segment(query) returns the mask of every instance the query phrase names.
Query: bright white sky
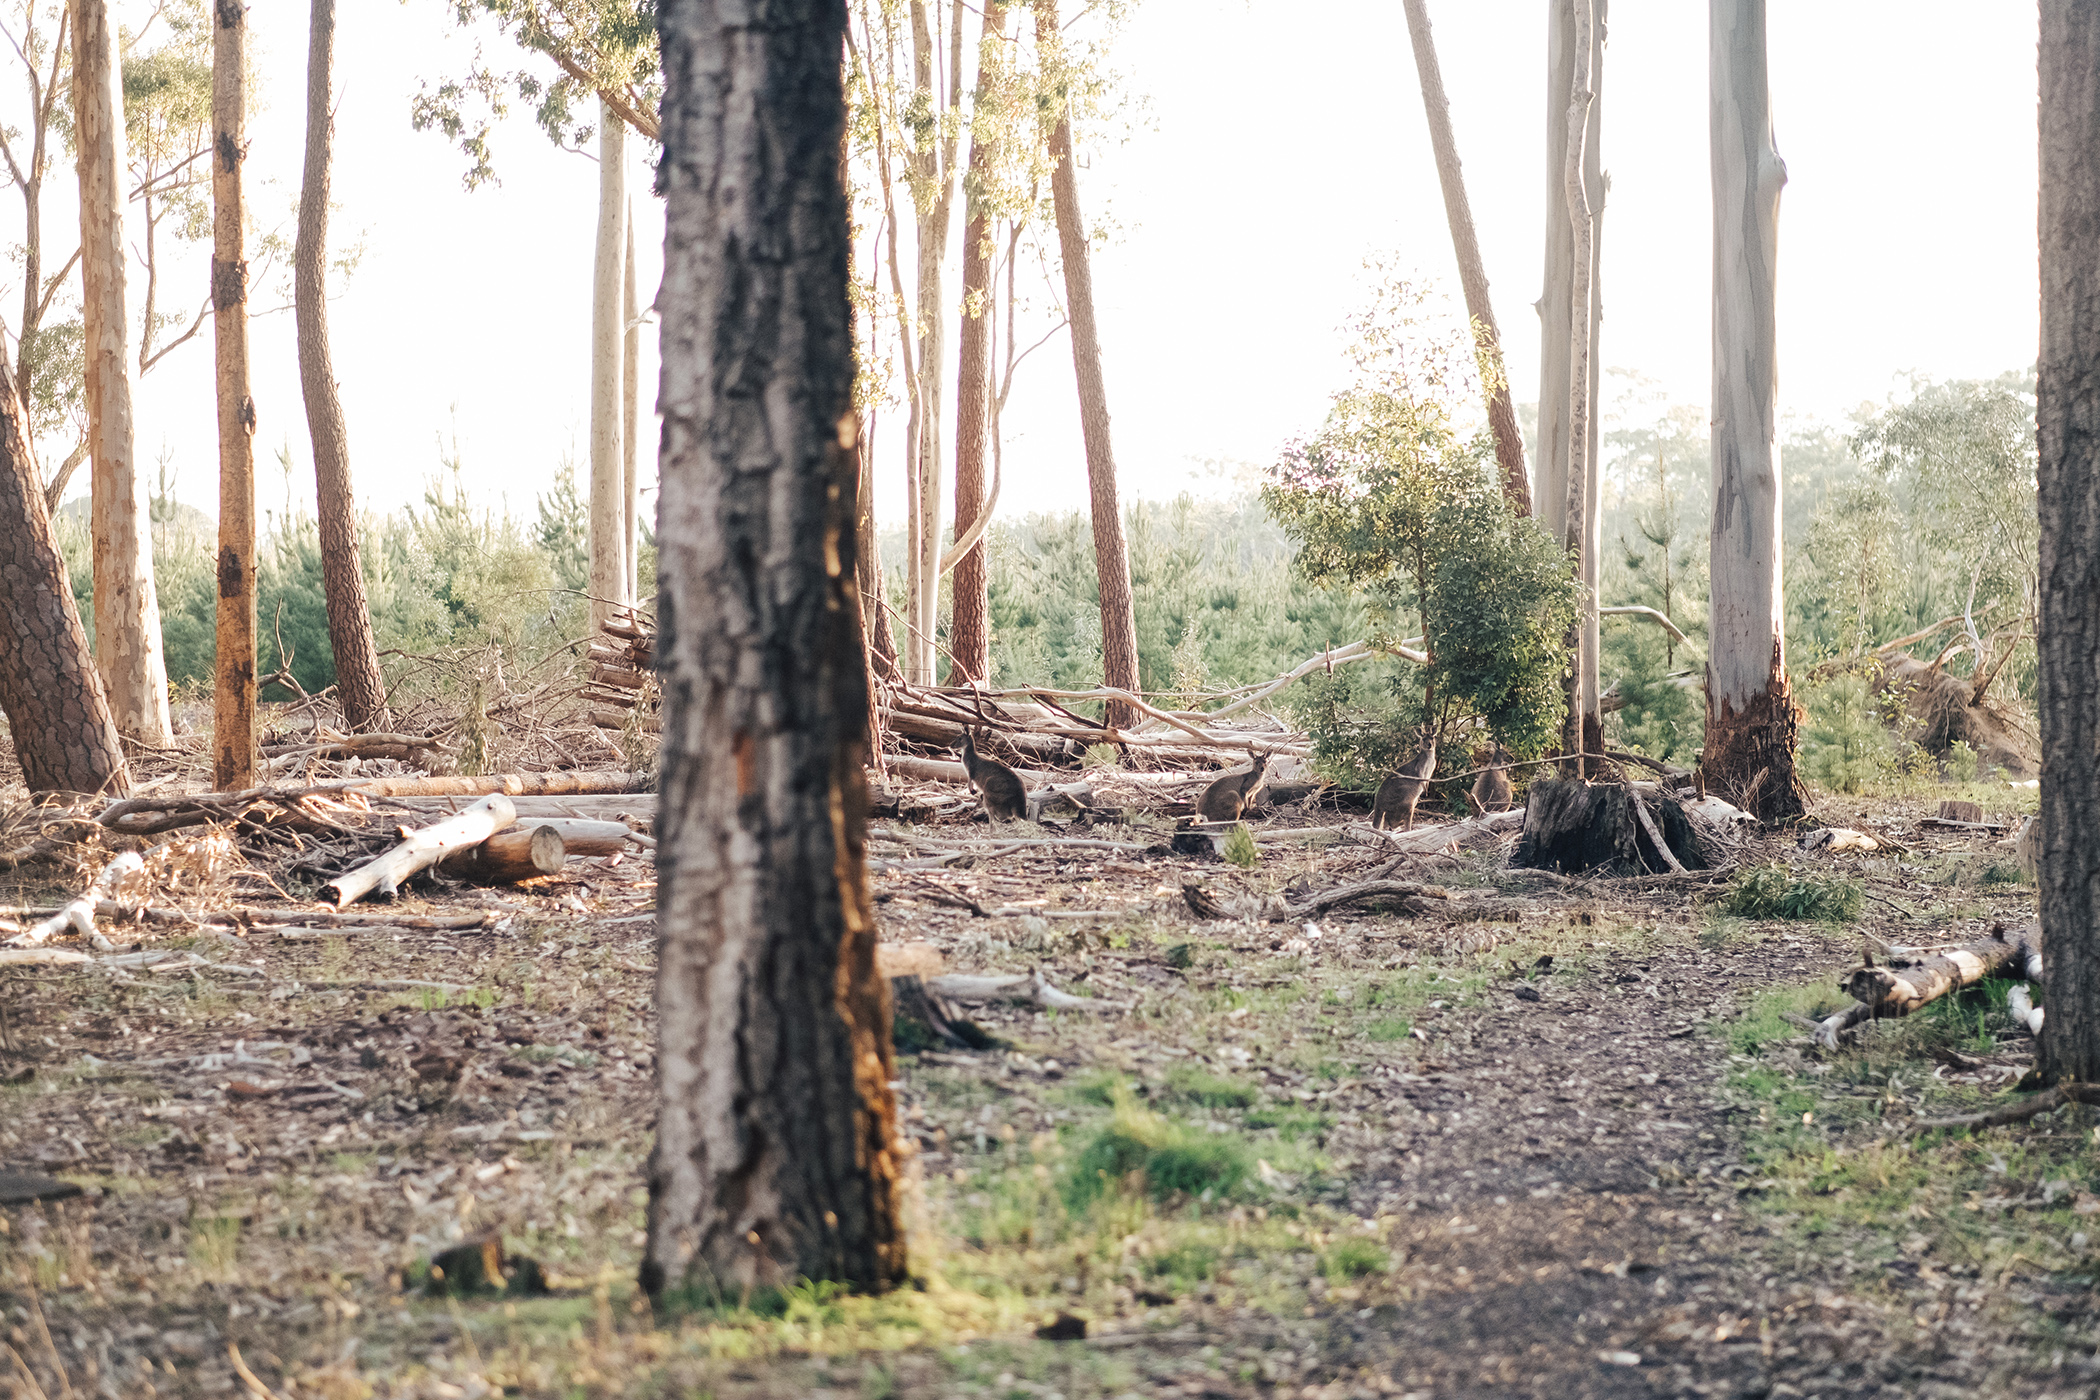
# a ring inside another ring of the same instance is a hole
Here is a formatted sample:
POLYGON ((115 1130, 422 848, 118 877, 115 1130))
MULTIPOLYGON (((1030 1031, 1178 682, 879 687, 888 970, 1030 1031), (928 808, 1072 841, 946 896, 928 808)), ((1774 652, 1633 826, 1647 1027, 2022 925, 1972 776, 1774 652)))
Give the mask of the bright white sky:
MULTIPOLYGON (((1205 459, 1266 463, 1285 439, 1314 430, 1343 374, 1341 325, 1361 298, 1363 257, 1384 250, 1454 286, 1456 278, 1401 9, 1393 0, 1143 0, 1118 44, 1117 65, 1151 108, 1128 142, 1086 161, 1081 201, 1121 229, 1094 264, 1124 492, 1158 498, 1211 485, 1205 459)), ((1914 370, 1938 377, 1989 375, 2033 362, 2037 338, 2035 8, 2017 0, 1772 0, 1770 65, 1778 145, 1791 171, 1781 213, 1780 375, 1785 412, 1837 418, 1914 370)), ((410 131, 407 107, 421 80, 464 68, 472 42, 453 33, 437 0, 341 5, 336 241, 364 238, 365 261, 330 314, 363 504, 385 510, 415 499, 438 464, 438 438, 456 433, 470 487, 527 515, 566 455, 581 459, 587 436, 587 344, 596 165, 553 149, 521 113, 497 133, 501 188, 464 193, 459 155, 438 135, 410 131)), ((1708 394, 1709 213, 1705 7, 1690 0, 1616 0, 1604 70, 1603 362, 1651 375, 1683 402, 1708 394)), ((1544 232, 1544 0, 1430 0, 1456 130, 1518 399, 1537 396, 1537 298, 1544 232)), ((1085 477, 1067 347, 1061 338, 1024 366, 1009 411, 1003 514, 1084 505, 1085 477)), ((259 222, 290 221, 302 148, 306 4, 272 0, 252 6, 264 91, 249 164, 259 222)), ((181 495, 209 509, 217 472, 208 341, 199 340, 144 380, 137 409, 142 457, 166 451, 182 472, 181 495)), ((251 334, 264 461, 286 443, 306 491, 311 479, 289 314, 258 321, 251 334)), ((646 299, 660 261, 661 207, 637 190, 646 299)), ((901 462, 884 462, 879 512, 891 522, 901 513, 901 462)), ((202 294, 209 251, 198 247, 185 274, 202 294)), ((272 472, 260 491, 266 508, 283 500, 272 472)), ((0 238, 17 216, 0 200, 0 238)))

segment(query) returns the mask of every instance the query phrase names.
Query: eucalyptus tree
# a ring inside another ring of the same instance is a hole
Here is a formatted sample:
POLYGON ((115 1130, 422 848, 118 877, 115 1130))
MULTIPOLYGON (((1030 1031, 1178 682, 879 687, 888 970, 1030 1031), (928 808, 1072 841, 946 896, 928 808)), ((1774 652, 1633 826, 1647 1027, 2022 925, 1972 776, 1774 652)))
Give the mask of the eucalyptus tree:
POLYGON ((317 492, 317 518, 330 642, 338 691, 347 723, 354 731, 383 729, 387 719, 385 681, 381 673, 366 593, 345 417, 335 377, 327 324, 326 250, 333 142, 333 89, 336 0, 312 0, 310 13, 305 154, 294 257, 294 300, 301 387, 313 450, 317 492))
POLYGON ((257 758, 255 730, 256 660, 254 434, 257 416, 250 385, 248 343, 246 217, 243 169, 247 155, 247 11, 240 4, 222 4, 214 11, 212 113, 213 293, 216 399, 220 454, 215 630, 213 759, 214 788, 223 791, 252 787, 257 758))
POLYGON ((92 488, 95 651, 119 732, 153 746, 173 742, 153 558, 147 483, 136 462, 125 227, 127 158, 117 27, 109 0, 73 0, 71 12, 74 94, 73 133, 78 181, 83 313, 83 368, 92 488))
POLYGON ((874 966, 876 931, 864 860, 868 702, 855 582, 856 423, 847 200, 839 154, 846 115, 840 63, 845 11, 836 0, 664 0, 666 237, 659 665, 666 693, 658 898, 659 1133, 651 1162, 643 1289, 659 1301, 779 1298, 805 1278, 880 1290, 904 1281, 906 1258, 887 983, 874 966))
POLYGON ((1710 122, 1713 217, 1713 356, 1709 648, 1706 672, 1707 715, 1701 765, 1708 780, 1764 821, 1798 816, 1806 806, 1795 768, 1799 715, 1786 672, 1779 475, 1776 430, 1776 288, 1779 203, 1787 172, 1773 142, 1767 74, 1765 0, 1710 0, 1710 122))
POLYGON ((2092 835, 2100 826, 2100 596, 2100 319, 2100 31, 2089 6, 2069 0, 2041 0, 2039 30, 2040 150, 2039 567, 2041 783, 2039 891, 2043 936, 2048 946, 2048 1014, 2041 1043, 2044 1071, 2059 1080, 2100 1081, 2100 847, 2092 835))
POLYGON ((1597 325, 1597 211, 1585 176, 1590 159, 1589 116, 1595 104, 1596 60, 1602 50, 1602 0, 1571 0, 1572 42, 1562 170, 1565 207, 1571 225, 1564 511, 1561 537, 1579 583, 1580 611, 1571 639, 1574 662, 1567 684, 1567 715, 1563 733, 1563 751, 1573 756, 1573 772, 1583 777, 1588 753, 1602 750, 1600 662, 1601 512, 1601 471, 1597 461, 1597 325))

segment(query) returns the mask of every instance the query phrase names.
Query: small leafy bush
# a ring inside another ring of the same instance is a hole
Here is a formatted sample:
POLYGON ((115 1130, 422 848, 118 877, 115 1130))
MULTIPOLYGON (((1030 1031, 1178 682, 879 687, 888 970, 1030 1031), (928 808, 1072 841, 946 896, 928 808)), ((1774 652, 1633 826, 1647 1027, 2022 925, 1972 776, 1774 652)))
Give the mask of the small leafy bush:
POLYGON ((1260 857, 1259 849, 1249 828, 1242 823, 1235 825, 1226 837, 1222 854, 1224 859, 1235 866, 1245 869, 1251 869, 1259 863, 1260 857))
POLYGON ((1860 883, 1840 876, 1795 872, 1780 864, 1755 868, 1739 876, 1722 900, 1724 911, 1749 919, 1774 919, 1848 922, 1858 919, 1864 904, 1864 889, 1860 883))
POLYGON ((1244 1145, 1225 1135, 1195 1132, 1140 1106, 1124 1089, 1115 1092, 1115 1111, 1111 1123, 1100 1131, 1077 1156, 1065 1191, 1069 1207, 1082 1211, 1123 1182, 1131 1182, 1158 1200, 1179 1194, 1223 1196, 1240 1186, 1252 1166, 1244 1145))

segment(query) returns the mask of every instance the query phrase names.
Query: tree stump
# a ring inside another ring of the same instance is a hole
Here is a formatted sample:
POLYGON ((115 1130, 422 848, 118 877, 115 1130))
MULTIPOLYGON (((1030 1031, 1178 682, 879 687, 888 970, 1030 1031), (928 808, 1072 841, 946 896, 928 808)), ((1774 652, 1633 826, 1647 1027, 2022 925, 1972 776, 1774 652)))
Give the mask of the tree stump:
POLYGON ((1557 779, 1535 781, 1529 789, 1523 832, 1511 861, 1512 867, 1554 870, 1564 874, 1635 875, 1670 871, 1674 864, 1686 870, 1707 869, 1726 863, 1727 849, 1672 796, 1653 784, 1609 784, 1557 779), (1661 834, 1670 856, 1662 854, 1638 812, 1635 796, 1661 834))

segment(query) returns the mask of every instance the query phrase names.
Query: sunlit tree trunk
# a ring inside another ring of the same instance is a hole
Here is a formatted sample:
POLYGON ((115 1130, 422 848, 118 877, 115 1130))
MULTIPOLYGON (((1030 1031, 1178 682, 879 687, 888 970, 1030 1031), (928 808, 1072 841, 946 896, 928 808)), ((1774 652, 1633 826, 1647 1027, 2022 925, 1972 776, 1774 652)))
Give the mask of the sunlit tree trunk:
MULTIPOLYGON (((1052 188, 1090 487, 1090 509, 1098 579, 1105 684, 1135 692, 1139 684, 1137 648, 1128 556, 1121 518, 1101 346, 1093 301, 1089 244, 1078 200, 1068 99, 1058 111, 1048 147, 1053 166, 1052 188)), ((1060 41, 1055 0, 1035 0, 1035 24, 1039 50, 1055 53, 1060 41)), ((1139 712, 1119 700, 1106 705, 1106 721, 1115 728, 1135 724, 1139 712)))
MULTIPOLYGON (((1541 370, 1532 498, 1539 521, 1555 539, 1564 538, 1569 440, 1572 302, 1574 274, 1573 231, 1565 169, 1568 135, 1566 127, 1576 52, 1573 0, 1547 0, 1549 15, 1547 125, 1548 178, 1544 289, 1537 307, 1541 323, 1541 370)), ((1583 141, 1585 190, 1588 196, 1594 245, 1601 245, 1601 226, 1606 194, 1600 152, 1602 108, 1603 44, 1608 7, 1606 0, 1594 0, 1592 34, 1589 47, 1591 99, 1583 141)), ((1591 356, 1590 403, 1597 402, 1600 367, 1596 352, 1601 320, 1601 290, 1596 249, 1593 245, 1590 308, 1591 356)), ((1593 413, 1588 448, 1594 459, 1596 423, 1593 413)))
POLYGON ((1570 96, 1563 128, 1569 140, 1563 158, 1564 198, 1570 221, 1571 241, 1568 355, 1567 458, 1562 542, 1580 583, 1564 748, 1573 758, 1575 776, 1586 776, 1586 754, 1602 750, 1599 667, 1600 494, 1595 456, 1594 294, 1596 224, 1586 182, 1588 115, 1594 103, 1593 66, 1602 42, 1583 42, 1583 36, 1596 34, 1593 0, 1573 0, 1576 42, 1572 46, 1570 96))
POLYGON ((25 415, 11 378, 0 372, 0 704, 26 786, 33 792, 123 792, 128 781, 124 755, 53 534, 34 458, 25 431, 25 415))
MULTIPOLYGON (((962 308, 959 328, 954 532, 960 540, 986 508, 985 471, 992 374, 990 328, 992 215, 984 184, 997 158, 996 137, 989 131, 973 129, 965 188, 966 215, 962 264, 962 308)), ((949 649, 953 660, 950 684, 985 681, 989 666, 989 618, 987 552, 981 536, 979 543, 958 561, 953 572, 949 649)), ((985 0, 975 111, 984 109, 993 74, 983 56, 991 44, 1004 40, 1005 0, 985 0)))
POLYGON ((1477 350, 1487 382, 1487 409, 1504 495, 1517 515, 1529 517, 1532 505, 1521 431, 1516 417, 1486 275, 1468 199, 1425 0, 1406 0, 1405 8, 1436 162, 1467 310, 1475 330, 1477 350))
POLYGON ((216 388, 220 457, 214 704, 214 785, 222 791, 252 787, 255 773, 256 623, 253 446, 257 414, 250 390, 246 302, 247 278, 242 171, 248 148, 245 129, 247 10, 230 2, 214 7, 212 180, 214 220, 213 293, 216 388))
POLYGON ((2054 1079, 2100 1082, 2100 840, 2100 649, 2100 27, 2090 6, 2070 0, 2042 0, 2040 11, 2040 251, 2041 331, 2037 417, 2039 457, 2039 714, 2042 748, 2039 895, 2047 962, 2047 1015, 2042 1042, 2044 1070, 2054 1079))
POLYGON ((641 500, 639 470, 640 415, 639 368, 641 338, 633 208, 631 197, 625 209, 625 245, 623 291, 622 450, 624 494, 623 577, 626 598, 643 603, 653 597, 653 580, 642 580, 639 575, 641 500))
POLYGON ((294 258, 295 319, 302 391, 315 465, 319 537, 330 641, 338 691, 347 723, 355 731, 383 729, 387 722, 385 681, 380 668, 366 594, 345 419, 333 369, 327 326, 326 241, 330 194, 333 127, 332 84, 336 0, 313 0, 311 11, 305 159, 294 258))
POLYGON ((153 572, 148 486, 135 461, 124 228, 127 159, 117 33, 107 0, 75 0, 73 29, 76 157, 79 177, 85 386, 91 468, 96 656, 119 731, 151 745, 172 742, 161 628, 153 572))
POLYGON ((601 96, 599 128, 599 202, 592 305, 589 528, 590 540, 588 580, 591 624, 594 629, 625 613, 632 598, 626 586, 626 472, 622 446, 623 292, 626 238, 625 125, 601 96))
POLYGON ((658 665, 666 700, 658 856, 659 1132, 651 1164, 644 1288, 653 1296, 732 1302, 813 1277, 879 1290, 902 1280, 905 1268, 887 985, 874 968, 875 930, 864 862, 866 689, 855 574, 855 426, 846 201, 837 158, 845 114, 840 58, 845 12, 834 0, 665 0, 659 11, 665 78, 662 185, 666 193, 658 665))
POLYGON ((1805 810, 1794 767, 1798 714, 1785 671, 1779 462, 1776 447, 1776 286, 1779 203, 1787 171, 1773 143, 1767 78, 1765 0, 1709 0, 1711 175, 1714 205, 1711 585, 1705 739, 1700 762, 1707 781, 1764 821, 1784 820, 1805 810))

